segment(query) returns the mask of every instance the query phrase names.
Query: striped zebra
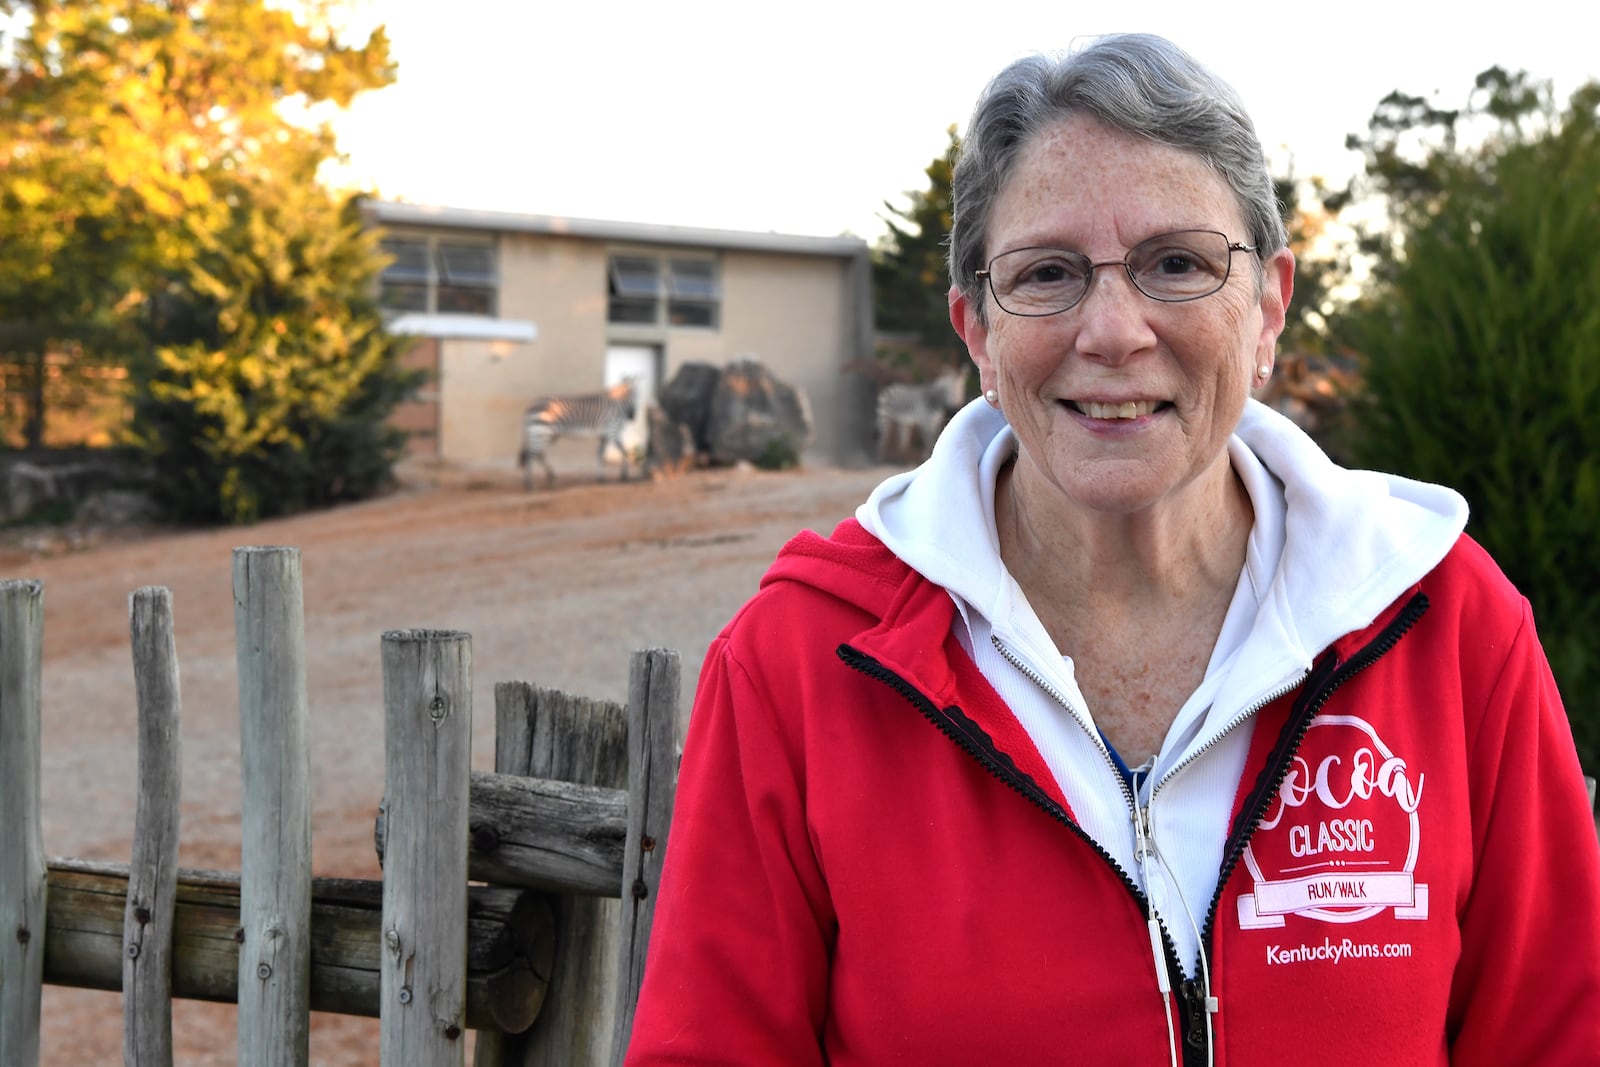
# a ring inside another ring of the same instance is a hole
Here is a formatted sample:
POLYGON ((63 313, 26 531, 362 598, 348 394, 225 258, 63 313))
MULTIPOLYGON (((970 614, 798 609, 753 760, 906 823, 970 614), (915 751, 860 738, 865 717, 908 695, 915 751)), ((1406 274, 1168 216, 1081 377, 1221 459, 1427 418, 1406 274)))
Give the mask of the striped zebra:
POLYGON ((525 412, 518 463, 523 473, 525 488, 533 489, 532 462, 536 460, 544 466, 548 486, 555 483, 555 473, 545 454, 546 447, 560 436, 595 436, 599 438, 598 457, 603 472, 607 444, 614 444, 622 454, 621 478, 628 479, 628 451, 620 435, 636 414, 635 381, 629 377, 599 393, 545 397, 535 401, 525 412))
POLYGON ((877 458, 882 463, 918 464, 927 458, 939 433, 949 418, 965 401, 966 372, 964 368, 948 368, 932 381, 917 383, 894 383, 881 387, 877 402, 877 458))

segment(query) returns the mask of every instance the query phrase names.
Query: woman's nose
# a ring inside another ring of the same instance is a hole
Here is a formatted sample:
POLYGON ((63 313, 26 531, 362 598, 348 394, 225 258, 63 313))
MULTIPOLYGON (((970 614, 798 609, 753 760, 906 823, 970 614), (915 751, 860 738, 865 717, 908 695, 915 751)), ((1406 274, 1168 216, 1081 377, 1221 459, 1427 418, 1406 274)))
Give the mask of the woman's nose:
POLYGON ((1088 291, 1075 309, 1079 319, 1077 346, 1084 355, 1115 362, 1149 345, 1154 340, 1147 316, 1152 301, 1137 289, 1122 264, 1115 264, 1119 269, 1096 270, 1088 291))

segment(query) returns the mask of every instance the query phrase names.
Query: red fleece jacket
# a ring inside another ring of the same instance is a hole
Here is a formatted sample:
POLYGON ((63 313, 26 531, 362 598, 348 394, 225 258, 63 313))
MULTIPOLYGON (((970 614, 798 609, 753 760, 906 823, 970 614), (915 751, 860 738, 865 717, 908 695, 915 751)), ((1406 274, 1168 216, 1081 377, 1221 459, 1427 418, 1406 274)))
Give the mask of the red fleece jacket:
MULTIPOLYGON (((952 636, 953 602, 850 521, 828 539, 805 533, 783 550, 760 591, 709 648, 687 742, 647 968, 627 1063, 639 1067, 674 1065, 980 1065, 1168 1063, 1169 1034, 1187 1063, 1205 1063, 1205 1016, 1175 979, 1170 997, 1159 992, 1142 899, 1129 879, 1082 833, 1030 739, 952 636)), ((1217 1065, 1600 1064, 1600 851, 1567 724, 1526 604, 1478 546, 1464 537, 1441 565, 1372 625, 1325 650, 1304 686, 1260 711, 1240 785, 1217 897, 1200 922, 1217 1004, 1210 1037, 1217 1065)))

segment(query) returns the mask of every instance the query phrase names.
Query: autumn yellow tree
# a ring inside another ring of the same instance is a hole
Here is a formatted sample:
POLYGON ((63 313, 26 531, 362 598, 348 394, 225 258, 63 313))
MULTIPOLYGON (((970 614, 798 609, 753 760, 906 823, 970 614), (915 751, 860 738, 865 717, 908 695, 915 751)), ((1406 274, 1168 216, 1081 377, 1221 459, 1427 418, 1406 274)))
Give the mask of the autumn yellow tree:
POLYGON ((320 105, 345 106, 360 92, 390 83, 395 73, 381 27, 356 44, 340 40, 325 7, 290 8, 251 0, 119 3, 106 0, 0 1, 0 246, 0 355, 22 371, 26 443, 37 447, 43 426, 43 380, 47 352, 118 363, 148 342, 142 329, 155 305, 182 295, 181 267, 195 253, 197 236, 225 228, 239 182, 304 181, 306 158, 332 158, 335 144, 327 126, 295 120, 320 105))

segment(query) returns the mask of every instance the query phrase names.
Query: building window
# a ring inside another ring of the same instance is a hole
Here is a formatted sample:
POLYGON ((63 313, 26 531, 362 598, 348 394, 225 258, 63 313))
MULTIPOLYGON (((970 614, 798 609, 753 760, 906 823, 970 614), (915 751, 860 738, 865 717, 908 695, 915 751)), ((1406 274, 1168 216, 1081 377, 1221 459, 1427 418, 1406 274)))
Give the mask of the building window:
POLYGON ((668 320, 674 325, 712 327, 717 326, 717 310, 720 294, 715 273, 715 264, 708 260, 687 259, 670 259, 668 263, 669 291, 668 320))
POLYGON ((627 255, 612 256, 610 264, 608 319, 612 323, 653 324, 658 321, 658 308, 661 292, 661 284, 658 260, 651 257, 627 255))
POLYGON ((384 310, 399 312, 447 313, 493 316, 497 314, 498 295, 497 246, 491 241, 432 236, 394 236, 383 239, 382 250, 394 260, 380 278, 380 303, 384 310))
POLYGON ((616 254, 610 258, 608 276, 608 321, 620 324, 659 325, 716 328, 719 320, 720 288, 715 260, 708 257, 661 257, 638 254, 616 254))

